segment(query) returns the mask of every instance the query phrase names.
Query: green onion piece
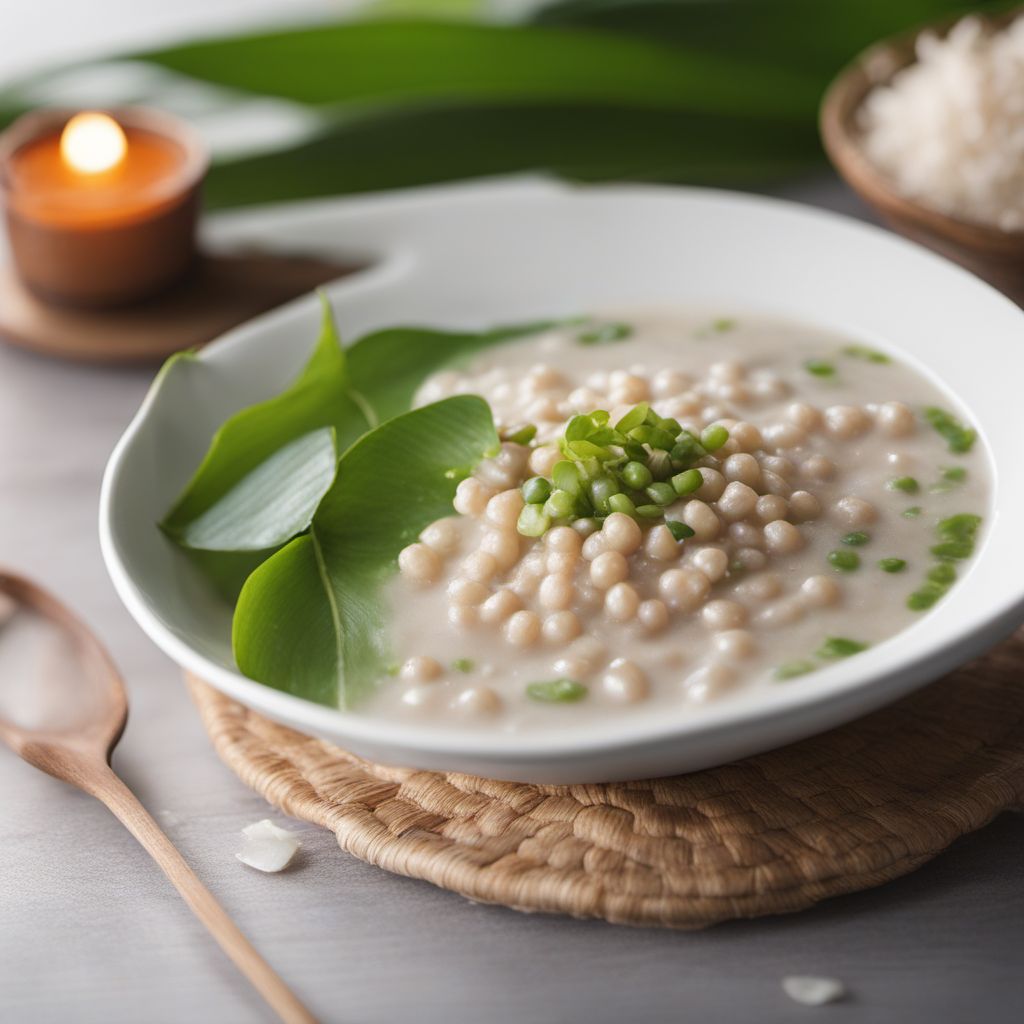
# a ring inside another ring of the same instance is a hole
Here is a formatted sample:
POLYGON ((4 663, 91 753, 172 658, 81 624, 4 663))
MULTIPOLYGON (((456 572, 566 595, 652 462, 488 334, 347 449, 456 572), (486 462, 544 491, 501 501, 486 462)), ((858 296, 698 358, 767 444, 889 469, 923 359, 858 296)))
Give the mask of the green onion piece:
POLYGON ((569 453, 580 459, 594 458, 600 461, 607 461, 616 458, 615 453, 608 448, 597 445, 587 440, 576 440, 568 443, 569 453))
POLYGON ((564 491, 576 497, 582 493, 582 483, 576 465, 567 460, 556 462, 552 470, 552 482, 555 489, 564 491))
POLYGON ((630 461, 621 470, 622 481, 633 490, 642 490, 652 482, 654 476, 646 465, 638 461, 630 461))
POLYGON ((860 564, 860 558, 855 552, 843 550, 833 550, 827 554, 827 561, 835 568, 840 571, 852 571, 857 569, 860 564))
POLYGON ((633 502, 627 495, 620 493, 616 493, 609 497, 607 502, 610 512, 616 512, 634 517, 638 512, 633 502))
POLYGON ((628 434, 630 430, 645 423, 646 418, 650 408, 646 402, 641 402, 636 405, 625 414, 615 425, 616 429, 622 433, 628 434))
POLYGON ((950 540, 974 541, 982 520, 978 515, 964 513, 955 515, 940 521, 936 528, 941 538, 950 540))
POLYGON ((398 676, 401 669, 401 664, 393 662, 386 665, 384 669, 386 675, 393 677, 398 676))
POLYGON ((671 434, 675 437, 679 435, 683 429, 679 421, 674 418, 661 418, 655 425, 661 429, 671 434))
POLYGON ((930 583, 923 586, 911 594, 907 600, 907 607, 916 611, 925 610, 932 607, 946 593, 948 588, 939 584, 930 583))
POLYGON ((544 512, 542 507, 534 504, 526 504, 521 511, 517 523, 517 530, 521 535, 531 537, 538 537, 544 534, 549 528, 551 524, 551 517, 544 512))
POLYGON ((828 637, 816 653, 819 658, 826 659, 834 659, 848 657, 866 650, 869 645, 843 637, 828 637))
POLYGON ((676 475, 671 478, 671 484, 677 495, 684 495, 692 493, 700 488, 703 484, 703 477, 699 470, 695 469, 688 469, 676 475))
POLYGON ((593 411, 589 414, 591 419, 596 427, 602 427, 608 424, 610 417, 610 413, 605 410, 598 409, 593 411))
POLYGON ((919 517, 923 512, 923 508, 919 506, 913 506, 904 510, 901 514, 904 518, 910 519, 919 517))
POLYGON ((870 536, 866 532, 860 531, 856 531, 845 535, 841 540, 842 543, 849 546, 863 546, 869 542, 870 536))
POLYGON ((965 467, 956 466, 954 467, 944 467, 941 471, 941 475, 944 480, 954 482, 961 482, 965 480, 967 476, 967 471, 965 467))
POLYGON ((572 528, 584 538, 591 535, 601 529, 601 524, 600 520, 594 517, 581 517, 572 522, 572 528))
POLYGON ((908 476, 902 476, 890 480, 887 486, 890 490, 895 490, 910 494, 915 493, 919 490, 919 483, 914 477, 908 476))
POLYGON ((904 560, 896 557, 889 557, 879 560, 878 567, 883 571, 889 573, 897 573, 903 571, 908 563, 904 560))
POLYGON ((886 354, 877 350, 865 346, 857 345, 846 346, 842 351, 844 355, 878 364, 888 364, 893 360, 886 354))
POLYGON ((575 498, 566 491, 554 490, 543 507, 545 513, 553 519, 563 519, 571 517, 577 511, 577 503, 575 498))
POLYGON ((619 493, 620 487, 617 481, 610 477, 604 476, 591 481, 589 488, 589 493, 591 501, 595 510, 606 515, 610 511, 609 500, 612 495, 619 493))
POLYGON ((675 445, 671 448, 670 453, 672 460, 685 466, 693 462, 707 454, 706 450, 692 434, 685 431, 677 437, 675 445))
POLYGON ((570 442, 584 439, 594 430, 594 423, 590 417, 582 414, 577 414, 570 419, 564 432, 564 438, 566 442, 570 442))
POLYGON ((676 492, 670 483, 661 482, 654 483, 647 487, 645 492, 654 504, 661 506, 666 506, 672 504, 677 498, 676 492))
POLYGON ((958 420, 950 413, 938 407, 925 407, 924 414, 926 419, 933 428, 946 440, 948 447, 951 452, 962 454, 970 451, 977 437, 976 431, 958 420))
POLYGON ((933 546, 928 550, 937 558, 944 560, 963 560, 972 556, 974 549, 973 541, 950 540, 933 546))
POLYGON ((507 435, 504 440, 521 445, 528 445, 534 438, 537 432, 537 428, 535 424, 526 424, 515 431, 507 435))
POLYGON ((630 337, 633 332, 633 328, 627 324, 619 322, 613 322, 579 333, 576 338, 577 342, 584 345, 601 345, 624 340, 630 337))
POLYGON ((929 582, 946 585, 949 585, 956 581, 957 575, 955 567, 948 562, 944 562, 931 568, 927 573, 926 577, 929 582))
POLYGON ((799 660, 782 664, 777 667, 774 672, 774 677, 776 680, 783 681, 798 677, 815 671, 816 667, 812 662, 805 660, 799 660))
POLYGON ((648 458, 648 453, 646 448, 642 445, 636 442, 627 440, 625 444, 622 445, 623 451, 627 458, 632 461, 645 462, 648 458))
POLYGON ((457 658, 452 663, 452 667, 458 671, 464 673, 469 673, 474 669, 475 663, 472 659, 466 658, 457 658))
POLYGON ((551 485, 547 479, 538 476, 529 479, 524 482, 521 488, 521 492, 524 500, 527 504, 542 504, 547 500, 551 493, 551 485))
POLYGON ((597 429, 586 440, 588 443, 603 447, 610 445, 616 445, 621 446, 626 440, 623 434, 611 427, 604 426, 597 429))
POLYGON ((672 475, 673 469, 671 456, 668 452, 661 450, 654 450, 648 458, 647 464, 655 480, 665 480, 672 475))
POLYGON ((530 699, 546 703, 571 703, 580 701, 587 696, 588 690, 586 686, 569 678, 559 678, 554 680, 530 683, 526 688, 526 693, 530 699))
POLYGON ((665 524, 672 535, 677 542, 681 542, 695 535, 695 531, 688 525, 682 522, 674 520, 666 520, 665 524))
POLYGON ((724 426, 718 425, 713 425, 704 429, 701 434, 700 440, 702 445, 706 451, 711 452, 715 451, 723 447, 727 442, 729 438, 729 432, 724 426))
POLYGON ((629 430, 628 437, 632 440, 642 444, 646 444, 653 448, 668 451, 672 449, 675 443, 675 438, 669 433, 657 427, 645 424, 629 430))
POLYGON ((724 333, 734 329, 737 325, 737 321, 732 318, 718 318, 713 321, 711 325, 712 330, 718 333, 724 333))
POLYGON ((813 375, 821 377, 831 377, 835 375, 836 371, 835 366, 830 362, 818 359, 809 359, 804 362, 804 367, 807 372, 813 375))
POLYGON ((635 512, 639 517, 652 519, 661 517, 663 513, 663 507, 656 504, 637 505, 635 512))

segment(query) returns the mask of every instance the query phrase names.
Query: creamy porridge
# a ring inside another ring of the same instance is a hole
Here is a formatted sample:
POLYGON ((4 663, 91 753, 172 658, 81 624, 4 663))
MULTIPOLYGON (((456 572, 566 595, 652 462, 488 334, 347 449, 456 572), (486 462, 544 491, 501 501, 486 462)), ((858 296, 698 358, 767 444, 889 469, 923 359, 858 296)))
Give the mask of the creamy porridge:
POLYGON ((419 388, 419 406, 458 393, 477 393, 489 401, 504 442, 500 453, 459 485, 452 516, 433 524, 399 556, 400 572, 389 586, 394 673, 358 711, 428 721, 489 723, 504 730, 558 728, 599 714, 696 713, 701 704, 730 700, 755 688, 779 687, 884 640, 924 615, 964 571, 988 503, 989 481, 983 452, 949 398, 922 376, 879 351, 804 325, 766 319, 716 320, 680 315, 649 315, 572 325, 489 349, 459 369, 435 374, 419 388))

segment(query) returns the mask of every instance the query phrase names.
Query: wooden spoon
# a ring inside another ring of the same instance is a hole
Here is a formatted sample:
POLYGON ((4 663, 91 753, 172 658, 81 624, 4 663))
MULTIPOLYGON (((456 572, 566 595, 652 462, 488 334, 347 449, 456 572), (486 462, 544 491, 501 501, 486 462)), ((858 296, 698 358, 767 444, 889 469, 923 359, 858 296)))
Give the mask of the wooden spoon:
POLYGON ((286 1024, 314 1024, 316 1020, 258 953, 198 878, 143 806, 109 766, 110 756, 123 731, 127 715, 127 698, 119 673, 103 647, 89 629, 49 593, 22 577, 0 571, 0 739, 30 764, 89 793, 105 804, 153 858, 218 944, 286 1024))

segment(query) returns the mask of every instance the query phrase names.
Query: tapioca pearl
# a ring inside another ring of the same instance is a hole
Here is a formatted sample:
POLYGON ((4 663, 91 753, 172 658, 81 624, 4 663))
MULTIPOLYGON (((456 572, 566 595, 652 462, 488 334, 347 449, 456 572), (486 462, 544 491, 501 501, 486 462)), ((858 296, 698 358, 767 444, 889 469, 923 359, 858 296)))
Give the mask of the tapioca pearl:
POLYGON ((436 705, 440 697, 439 688, 427 685, 412 685, 403 691, 400 698, 401 704, 407 708, 415 710, 422 710, 436 705))
POLYGON ((808 457, 800 464, 800 474, 803 478, 814 481, 825 481, 830 480, 835 476, 837 468, 835 463, 825 456, 816 454, 808 457))
POLYGON ((786 397, 790 390, 787 384, 775 374, 768 371, 760 371, 751 376, 749 383, 752 391, 761 400, 777 400, 786 397))
POLYGON ((514 646, 523 648, 531 646, 538 640, 541 630, 541 623, 538 615, 530 610, 523 609, 512 614, 504 625, 504 635, 507 642, 514 646))
POLYGON ((726 519, 732 521, 744 519, 751 515, 755 510, 758 498, 758 493, 745 483, 737 481, 732 481, 725 488, 717 502, 717 512, 726 519))
POLYGON ((722 494, 726 485, 726 481, 723 475, 716 469, 703 466, 698 468, 703 480, 702 485, 694 492, 694 496, 704 502, 716 501, 722 494))
POLYGON ((527 566, 520 565, 514 572, 508 585, 510 590, 522 600, 530 598, 537 594, 543 575, 537 573, 527 566))
POLYGON ((771 472, 787 481, 792 480, 797 474, 796 466, 789 458, 779 455, 763 454, 758 458, 763 472, 771 472))
POLYGON ((813 608, 819 608, 833 606, 840 601, 842 594, 842 588, 838 581, 824 575, 814 575, 804 580, 800 587, 799 596, 806 605, 813 608))
POLYGON ((538 599, 542 607, 548 610, 560 610, 568 608, 574 598, 574 587, 571 577, 567 574, 550 574, 543 579, 538 590, 538 599))
POLYGON ((406 547, 399 553, 398 562, 400 571, 403 576, 415 583, 422 585, 428 585, 436 582, 442 572, 442 561, 437 552, 425 544, 421 543, 414 543, 406 547))
POLYGON ((442 556, 449 555, 457 551, 461 543, 462 535, 459 521, 453 517, 438 520, 426 527, 420 535, 420 541, 442 556))
POLYGON ((549 364, 541 363, 532 365, 528 372, 528 379, 535 388, 549 390, 563 388, 568 384, 563 373, 549 364))
POLYGON ((741 452, 727 456, 723 464, 722 471, 727 481, 741 483, 753 488, 760 482, 761 468, 757 460, 750 454, 746 452, 741 452))
POLYGON ((606 590, 618 583, 623 581, 629 576, 629 566, 626 558, 621 552, 605 550, 591 562, 590 577, 593 586, 606 590))
POLYGON ((651 559, 664 562, 673 561, 678 558, 681 550, 680 544, 673 536, 670 531, 665 525, 659 524, 649 530, 644 543, 645 554, 651 559))
POLYGON ((514 566, 519 559, 521 543, 518 533, 492 530, 486 532, 480 542, 480 550, 493 556, 500 571, 504 571, 514 566))
POLYGON ((792 554, 802 549, 805 543, 803 535, 797 526, 785 520, 777 520, 764 525, 763 530, 766 549, 773 554, 782 555, 792 554))
POLYGON ((715 424, 730 416, 731 411, 728 406, 723 403, 721 404, 710 404, 701 409, 700 418, 702 422, 701 428, 715 424))
POLYGON ((602 395, 590 387, 581 387, 573 390, 568 396, 567 400, 574 410, 579 413, 592 411, 597 408, 601 407, 603 400, 602 395))
POLYGON ((510 441, 501 442, 499 453, 493 461, 498 467, 510 474, 514 480, 520 479, 526 471, 531 450, 528 446, 510 441))
POLYGON ((510 383, 501 383, 493 386, 490 391, 490 396, 493 401, 498 402, 504 402, 509 401, 513 398, 514 390, 510 383))
POLYGON ((460 565, 460 576, 482 583, 487 583, 496 576, 499 571, 499 564, 494 555, 482 550, 471 553, 460 565))
POLYGON ((440 677, 443 672, 443 668, 437 660, 429 656, 417 655, 406 659, 400 668, 399 675, 403 681, 413 683, 423 683, 440 677))
POLYGON ((491 716, 497 713, 502 709, 503 701, 497 692, 490 687, 482 686, 468 688, 457 695, 453 703, 454 709, 460 714, 469 717, 480 717, 491 716))
POLYGON ((543 396, 530 401, 524 411, 524 418, 531 422, 540 421, 554 422, 560 420, 561 416, 558 402, 550 396, 543 396))
POLYGON ((473 606, 483 603, 490 595, 490 589, 480 582, 463 577, 455 577, 448 584, 446 591, 449 602, 454 605, 473 606))
POLYGON ((584 539, 581 549, 581 553, 583 558, 588 561, 592 561, 607 550, 606 545, 606 539, 603 534, 603 530, 592 534, 584 539))
POLYGON ((825 427, 827 432, 838 439, 847 440, 861 436, 869 430, 872 424, 871 418, 865 410, 857 406, 841 405, 835 405, 827 408, 824 412, 825 427))
POLYGON ((768 564, 768 559, 764 552, 757 548, 751 547, 741 547, 736 550, 734 557, 734 561, 739 568, 744 571, 757 571, 762 569, 768 564))
POLYGON ((699 500, 690 500, 685 503, 682 512, 682 521, 693 530, 697 541, 713 541, 721 531, 721 523, 718 516, 710 506, 699 500))
POLYGON ((749 388, 744 383, 725 383, 718 386, 715 390, 715 397, 722 402, 732 405, 744 405, 749 403, 753 397, 749 388))
POLYGON ((711 642, 712 648, 718 657, 726 661, 738 661, 751 657, 756 653, 757 645, 753 634, 747 630, 740 628, 730 628, 714 635, 711 642))
POLYGON ((761 523, 765 523, 786 517, 789 509, 789 504, 786 498, 776 494, 767 494, 759 496, 755 508, 755 513, 757 518, 761 523))
POLYGON ((789 405, 784 413, 788 422, 807 434, 820 430, 823 423, 823 416, 819 409, 809 404, 801 402, 794 402, 789 405))
POLYGON ((764 443, 761 431, 753 424, 743 421, 739 421, 730 429, 730 443, 735 443, 738 451, 749 453, 761 449, 764 443))
POLYGON ((567 574, 571 575, 575 570, 580 560, 579 555, 571 552, 563 551, 551 551, 546 554, 545 565, 548 573, 567 574))
POLYGON ((611 514, 604 520, 602 531, 606 551, 616 551, 626 555, 631 554, 639 548, 642 540, 642 532, 640 527, 634 519, 624 514, 616 512, 611 514))
POLYGON ((889 437, 895 438, 908 436, 915 431, 917 424, 914 412, 904 403, 896 401, 890 401, 882 404, 875 413, 875 420, 882 433, 889 437))
POLYGON ((460 514, 472 517, 479 517, 484 514, 489 500, 495 493, 495 489, 487 485, 475 477, 469 477, 458 484, 453 502, 453 506, 460 514))
POLYGON ((730 525, 728 532, 728 538, 738 547, 747 547, 761 550, 765 545, 765 538, 762 528, 748 522, 738 522, 730 525))
POLYGON ((597 370, 592 372, 586 377, 584 382, 586 386, 602 394, 606 393, 609 387, 609 372, 601 370, 597 370))
POLYGON ((479 607, 479 617, 482 622, 493 625, 502 623, 522 607, 522 601, 516 593, 509 589, 503 588, 485 599, 479 607))
POLYGON ((763 469, 760 488, 764 493, 777 495, 787 499, 792 492, 792 487, 788 481, 770 469, 763 469))
POLYGON ((808 491, 800 490, 793 492, 789 499, 789 510, 798 521, 808 521, 816 519, 821 513, 821 504, 817 497, 808 491))
POLYGON ((545 617, 542 624, 542 632, 543 638, 548 644, 557 645, 567 644, 581 634, 581 625, 577 616, 571 610, 559 610, 545 617))
POLYGON ((729 557, 723 549, 716 547, 705 547, 695 552, 690 559, 691 566, 704 574, 713 583, 725 577, 728 570, 729 564, 729 557))
POLYGON ((593 672, 606 662, 608 652, 606 644, 594 636, 581 636, 572 643, 566 655, 584 664, 587 672, 593 672))
POLYGON ((662 573, 658 580, 658 591, 661 597, 669 607, 685 612, 693 611, 707 600, 711 585, 709 578, 701 571, 691 568, 675 568, 662 573))
POLYGON ((607 697, 619 703, 634 703, 646 698, 649 692, 649 684, 645 673, 636 663, 624 658, 616 658, 611 662, 602 678, 602 690, 607 697))
POLYGON ((699 395, 692 391, 687 391, 659 403, 659 411, 678 419, 695 416, 701 407, 702 403, 699 395))
POLYGON ((577 532, 568 526, 558 526, 547 531, 544 535, 544 544, 548 551, 579 555, 584 541, 577 532))
POLYGON ((606 614, 615 621, 622 622, 628 622, 636 616, 640 602, 640 598, 633 586, 625 582, 620 582, 609 588, 606 594, 604 605, 606 614))
POLYGON ((736 382, 743 380, 746 375, 746 367, 737 360, 721 360, 711 364, 707 371, 709 379, 721 381, 736 382))
POLYGON ((853 527, 861 527, 869 525, 876 521, 878 515, 877 510, 873 504, 856 496, 845 496, 838 500, 833 507, 833 515, 841 524, 853 527))
POLYGON ((649 634, 654 634, 660 632, 668 625, 669 619, 668 609, 664 602, 656 598, 641 601, 637 609, 636 618, 642 629, 649 634))
POLYGON ((755 620, 758 625, 767 629, 774 629, 793 624, 803 618, 805 611, 804 605, 796 598, 783 598, 767 606, 758 613, 755 620))
POLYGON ((570 654, 561 656, 554 661, 552 668, 553 673, 556 677, 567 678, 580 682, 584 681, 593 671, 585 659, 576 658, 570 654))
POLYGON ((550 477, 555 464, 564 458, 555 446, 543 445, 534 449, 531 453, 528 464, 531 473, 538 476, 550 477))
POLYGON ((612 404, 635 404, 650 398, 650 389, 647 380, 639 376, 622 371, 613 371, 609 377, 609 396, 612 404))
POLYGON ((450 605, 447 611, 447 618, 450 625, 459 630, 467 630, 476 627, 480 621, 479 611, 476 607, 467 605, 450 605))
POLYGON ((730 666, 716 662, 699 668, 684 680, 683 691, 686 698, 695 703, 705 703, 723 694, 736 683, 737 674, 730 666))
POLYGON ((778 597, 782 592, 782 582, 779 576, 773 572, 759 572, 740 580, 734 587, 735 594, 745 600, 757 602, 764 602, 778 597))
POLYGON ((807 433, 792 423, 786 422, 769 425, 762 432, 765 445, 777 449, 787 449, 801 447, 807 440, 807 433))
POLYGON ((701 610, 701 621, 707 627, 716 631, 736 629, 744 625, 747 618, 747 611, 745 607, 737 602, 727 599, 715 599, 705 604, 701 610))
POLYGON ((580 536, 582 542, 589 537, 599 533, 600 529, 600 522, 593 518, 587 517, 573 521, 570 528, 580 536))
POLYGON ((672 369, 663 369, 656 373, 651 383, 653 395, 657 398, 665 398, 677 395, 689 389, 693 383, 692 378, 680 371, 672 369))
POLYGON ((515 528, 520 513, 524 505, 524 501, 520 489, 517 487, 504 490, 490 498, 485 509, 485 518, 494 525, 511 530, 515 528))

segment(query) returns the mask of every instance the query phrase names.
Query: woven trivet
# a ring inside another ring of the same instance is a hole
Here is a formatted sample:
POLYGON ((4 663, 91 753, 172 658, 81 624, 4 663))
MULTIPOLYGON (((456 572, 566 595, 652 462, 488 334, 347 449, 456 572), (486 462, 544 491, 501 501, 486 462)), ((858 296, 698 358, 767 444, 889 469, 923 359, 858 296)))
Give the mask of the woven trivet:
POLYGON ((695 928, 730 919, 796 911, 831 896, 869 888, 911 871, 1002 811, 1024 803, 1024 688, 1019 683, 1024 647, 1024 633, 991 654, 901 702, 836 730, 747 760, 684 776, 608 785, 542 786, 494 781, 466 775, 401 769, 368 763, 326 743, 272 723, 193 678, 190 687, 217 752, 241 779, 285 812, 335 831, 341 849, 392 872, 424 879, 476 901, 632 924, 695 928))

